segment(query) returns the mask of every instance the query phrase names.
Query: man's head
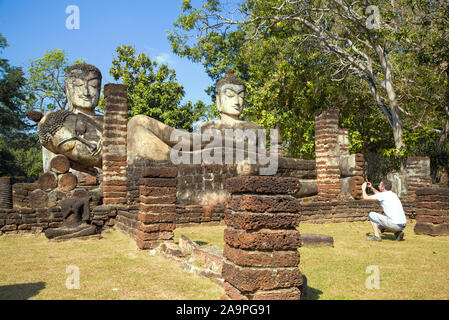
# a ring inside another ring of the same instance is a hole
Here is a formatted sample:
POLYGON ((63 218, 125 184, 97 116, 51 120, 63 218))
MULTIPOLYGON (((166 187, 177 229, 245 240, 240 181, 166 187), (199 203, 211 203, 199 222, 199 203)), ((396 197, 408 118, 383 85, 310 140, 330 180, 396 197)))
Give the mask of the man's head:
POLYGON ((228 115, 234 118, 238 118, 241 114, 243 110, 244 97, 245 91, 245 85, 239 78, 235 76, 232 70, 228 69, 225 75, 217 84, 217 106, 220 113, 228 115))
POLYGON ((391 181, 390 181, 387 179, 383 179, 379 184, 379 190, 382 192, 386 191, 390 191, 392 189, 392 185, 391 181))
POLYGON ((93 120, 81 113, 77 114, 66 110, 47 113, 38 123, 38 134, 41 144, 47 149, 57 154, 63 154, 75 163, 88 167, 101 167, 102 161, 102 128, 93 120))
POLYGON ((100 96, 102 75, 99 69, 94 66, 89 64, 82 63, 80 64, 76 64, 66 69, 66 93, 69 105, 69 110, 74 112, 78 111, 82 113, 91 114, 93 113, 95 108, 98 104, 100 96))

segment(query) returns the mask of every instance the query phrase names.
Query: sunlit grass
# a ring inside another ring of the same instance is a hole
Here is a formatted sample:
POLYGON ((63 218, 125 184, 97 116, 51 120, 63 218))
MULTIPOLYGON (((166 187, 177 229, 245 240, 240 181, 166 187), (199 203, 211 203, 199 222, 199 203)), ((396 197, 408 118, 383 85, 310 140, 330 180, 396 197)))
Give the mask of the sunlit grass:
MULTIPOLYGON (((183 270, 179 263, 158 255, 151 257, 147 251, 138 250, 133 239, 117 231, 104 234, 105 239, 75 240, 64 242, 50 242, 42 236, 0 237, 0 299, 21 298, 42 299, 219 299, 224 290, 212 281, 183 270), (66 289, 66 279, 71 275, 66 273, 66 268, 72 264, 80 269, 80 289, 66 289)), ((335 247, 314 248, 304 247, 299 249, 301 255, 300 270, 307 276, 309 288, 309 298, 316 299, 449 299, 448 285, 449 281, 449 237, 432 237, 413 234, 414 223, 409 223, 406 229, 404 241, 398 242, 391 239, 391 234, 385 235, 382 242, 369 242, 365 240, 371 228, 368 222, 359 223, 315 224, 301 224, 299 230, 303 233, 315 233, 326 234, 334 237, 335 247), (380 273, 380 289, 369 289, 364 285, 370 274, 366 272, 368 266, 377 266, 380 273)), ((179 228, 175 230, 175 243, 182 234, 203 245, 216 245, 222 249, 224 225, 179 228)))
POLYGON ((207 299, 218 299, 224 293, 223 289, 208 279, 186 271, 181 268, 180 264, 158 255, 151 257, 147 251, 138 250, 134 240, 118 231, 105 234, 105 239, 74 240, 63 242, 49 242, 44 236, 10 237, 0 237, 0 299, 20 299, 24 298, 37 299, 168 299, 172 300, 207 299), (80 272, 80 289, 67 289, 66 280, 71 274, 66 273, 67 267, 72 265, 78 267, 80 272))
MULTIPOLYGON (((330 235, 334 237, 334 248, 328 247, 319 248, 309 247, 300 248, 301 261, 299 267, 308 280, 310 298, 317 299, 449 299, 449 237, 433 237, 422 235, 417 235, 413 233, 414 222, 409 223, 406 228, 404 241, 393 241, 393 234, 384 234, 382 242, 372 242, 366 241, 366 233, 372 232, 369 222, 356 222, 354 223, 317 224, 304 223, 300 225, 299 230, 303 233, 314 233, 330 235), (380 277, 379 289, 368 289, 365 284, 367 278, 373 274, 367 272, 367 266, 377 266, 380 277)), ((223 239, 222 234, 224 226, 184 228, 175 230, 177 234, 184 234, 194 241, 202 240, 223 248, 223 239)))

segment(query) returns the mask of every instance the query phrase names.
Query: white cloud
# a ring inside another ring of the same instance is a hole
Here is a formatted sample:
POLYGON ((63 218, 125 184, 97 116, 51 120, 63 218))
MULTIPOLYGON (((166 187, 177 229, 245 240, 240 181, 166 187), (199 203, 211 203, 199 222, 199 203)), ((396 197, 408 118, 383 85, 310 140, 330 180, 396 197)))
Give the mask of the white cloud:
POLYGON ((171 55, 167 53, 163 53, 155 57, 155 61, 160 64, 169 64, 173 65, 175 62, 171 55))

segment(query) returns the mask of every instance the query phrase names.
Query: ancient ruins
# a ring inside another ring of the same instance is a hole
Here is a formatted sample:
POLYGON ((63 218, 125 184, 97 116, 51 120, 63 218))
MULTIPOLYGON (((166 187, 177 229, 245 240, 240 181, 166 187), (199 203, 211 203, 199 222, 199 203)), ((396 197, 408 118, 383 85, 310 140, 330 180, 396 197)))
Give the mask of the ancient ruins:
MULTIPOLYGON (((301 299, 304 279, 298 267, 300 257, 297 249, 303 244, 297 228, 301 220, 315 223, 367 221, 369 211, 380 211, 379 203, 362 200, 361 186, 364 181, 364 154, 349 154, 348 131, 339 127, 337 110, 323 110, 316 113, 316 160, 286 158, 276 153, 276 174, 260 175, 265 163, 247 161, 251 143, 264 146, 259 137, 241 144, 246 160, 236 163, 209 164, 205 161, 173 164, 170 157, 177 142, 170 139, 175 129, 147 116, 137 116, 128 121, 127 93, 125 85, 109 84, 104 85, 104 116, 95 114, 101 88, 101 72, 93 66, 81 63, 68 69, 66 83, 70 109, 42 114, 31 112, 28 117, 38 123, 40 141, 45 149, 45 172, 35 183, 15 183, 11 177, 0 177, 0 234, 14 232, 44 232, 48 239, 65 240, 75 237, 98 237, 105 228, 115 227, 135 239, 137 248, 152 250, 162 245, 173 250, 173 231, 176 227, 192 224, 224 223, 226 227, 224 234, 225 248, 221 259, 224 299, 301 299)), ((409 158, 407 162, 405 175, 392 172, 393 190, 399 193, 408 219, 416 219, 415 233, 431 235, 449 235, 449 188, 432 186, 430 176, 430 160, 426 158, 409 158)), ((258 125, 240 120, 244 102, 244 84, 229 71, 219 85, 217 100, 223 118, 203 124, 201 130, 212 129, 223 132, 227 129, 258 130, 258 125)), ((187 158, 191 160, 199 153, 206 151, 213 157, 223 158, 227 154, 235 155, 239 148, 229 144, 239 140, 235 137, 217 147, 199 143, 201 148, 191 148, 187 158)), ((184 133, 192 145, 201 133, 184 133)))

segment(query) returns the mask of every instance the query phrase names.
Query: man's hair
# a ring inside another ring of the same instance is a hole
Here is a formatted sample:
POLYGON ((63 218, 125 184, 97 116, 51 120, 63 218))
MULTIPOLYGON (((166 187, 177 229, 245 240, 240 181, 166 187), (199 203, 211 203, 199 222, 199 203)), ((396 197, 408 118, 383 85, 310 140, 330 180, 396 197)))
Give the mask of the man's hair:
POLYGON ((92 65, 84 63, 80 63, 71 66, 66 69, 66 82, 70 77, 83 78, 87 77, 90 72, 94 72, 98 76, 100 80, 102 79, 102 75, 99 69, 96 67, 92 65))
POLYGON ((388 179, 384 179, 381 181, 384 187, 387 191, 390 191, 392 189, 392 185, 391 181, 388 180, 388 179))
POLYGON ((243 81, 241 79, 234 75, 233 71, 231 69, 227 69, 226 72, 225 76, 220 80, 218 81, 216 86, 217 88, 217 93, 220 94, 221 92, 221 88, 226 84, 230 84, 241 85, 245 87, 245 85, 243 81))

